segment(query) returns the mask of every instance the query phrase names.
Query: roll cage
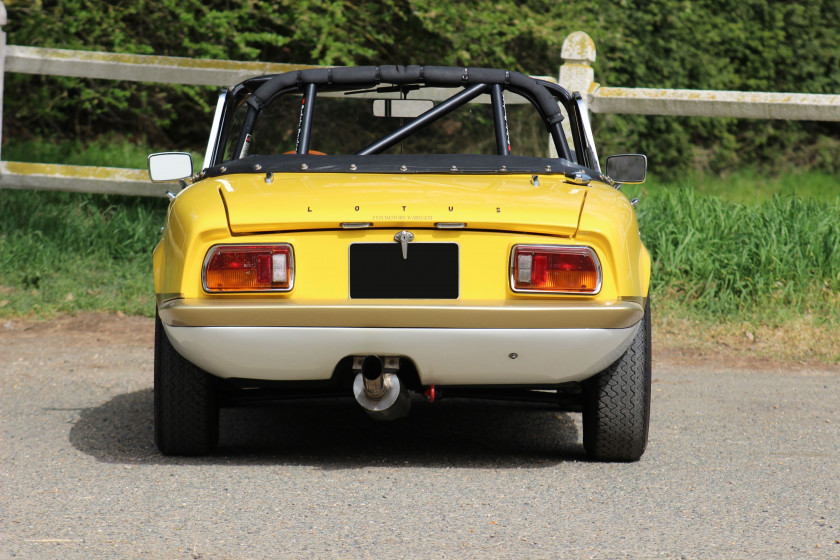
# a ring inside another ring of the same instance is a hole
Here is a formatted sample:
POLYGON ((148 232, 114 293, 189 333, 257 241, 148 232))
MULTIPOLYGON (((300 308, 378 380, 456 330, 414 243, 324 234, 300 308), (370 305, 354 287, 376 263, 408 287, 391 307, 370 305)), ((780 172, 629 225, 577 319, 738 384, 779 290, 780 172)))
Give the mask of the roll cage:
POLYGON ((233 165, 247 154, 249 140, 262 110, 280 96, 293 93, 303 95, 303 100, 295 152, 299 156, 308 156, 313 113, 316 109, 318 94, 334 95, 338 92, 368 94, 406 92, 422 88, 463 88, 438 104, 357 152, 357 156, 377 155, 429 124, 485 94, 490 96, 498 156, 510 156, 503 92, 508 91, 520 95, 534 106, 541 118, 560 158, 600 173, 600 167, 592 140, 585 108, 579 94, 573 94, 555 83, 527 76, 518 72, 494 69, 428 66, 368 66, 362 67, 308 69, 249 79, 221 93, 217 108, 204 168, 217 167, 224 163, 223 145, 236 138, 233 165), (247 112, 238 130, 233 130, 233 112, 243 104, 247 103, 247 112), (562 125, 564 119, 560 105, 566 110, 573 147, 569 146, 562 125))

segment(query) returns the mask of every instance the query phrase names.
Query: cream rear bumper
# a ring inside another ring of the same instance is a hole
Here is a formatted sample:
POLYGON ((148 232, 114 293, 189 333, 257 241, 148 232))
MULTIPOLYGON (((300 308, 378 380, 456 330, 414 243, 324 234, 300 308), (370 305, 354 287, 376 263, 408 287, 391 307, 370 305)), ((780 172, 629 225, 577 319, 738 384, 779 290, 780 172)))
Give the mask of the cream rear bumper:
POLYGON ((329 379, 340 359, 348 356, 369 355, 403 356, 414 361, 423 385, 463 385, 548 384, 582 380, 602 370, 618 358, 631 343, 640 324, 622 328, 515 328, 406 328, 219 326, 189 327, 164 324, 166 332, 175 349, 188 360, 212 374, 220 377, 294 381, 329 379))

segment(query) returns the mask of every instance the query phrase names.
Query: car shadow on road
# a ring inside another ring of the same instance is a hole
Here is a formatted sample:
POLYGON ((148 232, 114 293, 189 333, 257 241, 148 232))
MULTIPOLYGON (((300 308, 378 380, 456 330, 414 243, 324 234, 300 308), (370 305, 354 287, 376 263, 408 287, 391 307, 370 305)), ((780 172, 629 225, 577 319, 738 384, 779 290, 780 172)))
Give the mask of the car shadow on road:
POLYGON ((552 466, 563 461, 585 459, 578 428, 571 414, 543 405, 452 399, 433 404, 416 399, 408 418, 390 422, 377 422, 367 417, 352 399, 327 399, 315 401, 290 401, 271 407, 226 409, 221 411, 220 444, 212 456, 200 458, 176 458, 163 456, 156 449, 153 439, 153 395, 150 389, 118 396, 99 406, 83 410, 70 431, 70 442, 75 448, 104 462, 171 464, 272 464, 312 466, 328 469, 338 469, 376 466, 389 467, 535 468, 552 466))

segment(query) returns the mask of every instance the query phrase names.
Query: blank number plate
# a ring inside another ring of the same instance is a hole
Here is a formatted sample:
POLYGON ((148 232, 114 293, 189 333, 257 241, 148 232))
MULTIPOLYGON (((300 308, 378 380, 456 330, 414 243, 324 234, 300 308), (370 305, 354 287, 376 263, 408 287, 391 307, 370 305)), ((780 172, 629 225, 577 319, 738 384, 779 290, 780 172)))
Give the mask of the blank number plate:
POLYGON ((382 298, 395 299, 399 298, 420 299, 457 299, 459 295, 459 246, 454 243, 407 243, 407 258, 403 258, 402 249, 399 243, 392 243, 356 243, 350 245, 350 297, 361 299, 382 298))

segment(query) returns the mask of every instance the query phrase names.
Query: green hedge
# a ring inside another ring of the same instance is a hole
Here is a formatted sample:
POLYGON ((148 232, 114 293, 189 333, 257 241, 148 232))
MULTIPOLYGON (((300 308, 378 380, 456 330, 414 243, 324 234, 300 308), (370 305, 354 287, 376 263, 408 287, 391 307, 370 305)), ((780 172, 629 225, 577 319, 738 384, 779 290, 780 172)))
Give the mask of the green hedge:
MULTIPOLYGON (((604 24, 593 28, 599 56, 595 79, 604 85, 616 86, 840 94, 840 26, 828 22, 840 22, 840 1, 820 0, 798 3, 781 0, 652 0, 644 1, 609 2, 611 9, 603 9, 604 24)), ((762 120, 625 116, 596 116, 597 134, 605 154, 633 148, 648 153, 654 170, 673 165, 693 167, 702 170, 721 171, 745 166, 764 167, 774 171, 808 168, 840 173, 840 123, 791 122, 762 120)))
MULTIPOLYGON (((840 2, 829 0, 794 3, 783 0, 612 0, 563 3, 552 0, 506 0, 455 3, 447 0, 279 0, 141 0, 113 2, 109 0, 9 0, 8 42, 12 44, 194 57, 327 64, 405 63, 501 66, 536 74, 556 74, 563 40, 571 31, 586 30, 597 44, 596 81, 609 86, 839 93, 840 85, 840 2)), ((5 142, 32 137, 90 138, 117 129, 169 147, 200 150, 206 135, 214 88, 117 83, 105 81, 9 74, 6 87, 5 142)), ((653 170, 677 167, 721 171, 747 165, 771 169, 808 168, 840 172, 840 124, 827 123, 604 115, 594 118, 602 153, 639 150, 649 154, 653 170)))

